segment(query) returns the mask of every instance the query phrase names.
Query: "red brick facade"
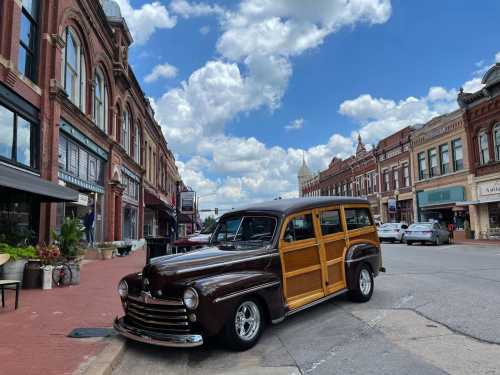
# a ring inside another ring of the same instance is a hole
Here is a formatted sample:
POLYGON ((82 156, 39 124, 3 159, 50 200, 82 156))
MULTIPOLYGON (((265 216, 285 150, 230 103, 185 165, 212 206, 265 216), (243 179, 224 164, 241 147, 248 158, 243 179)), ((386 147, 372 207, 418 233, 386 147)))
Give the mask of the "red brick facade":
MULTIPOLYGON (((89 195, 102 200, 101 216, 103 231, 102 240, 119 240, 123 238, 122 229, 130 230, 129 237, 141 238, 143 234, 145 198, 144 191, 145 184, 167 211, 175 206, 175 182, 179 177, 172 153, 168 148, 160 127, 156 121, 150 104, 141 89, 127 60, 128 50, 132 40, 124 19, 105 13, 100 2, 95 0, 41 0, 37 16, 36 55, 37 75, 30 81, 18 68, 20 25, 23 9, 20 0, 2 0, 0 4, 0 85, 5 96, 19 97, 31 105, 38 113, 36 125, 39 132, 37 173, 44 179, 59 183, 61 179, 61 164, 60 137, 64 130, 64 138, 81 149, 78 163, 101 158, 102 178, 96 185, 102 186, 102 197, 98 198, 98 193, 89 195), (68 73, 70 58, 65 56, 68 39, 68 29, 77 43, 78 59, 80 89, 73 87, 73 92, 79 91, 76 102, 66 88, 73 82, 68 73), (104 110, 103 127, 97 125, 96 87, 98 74, 103 76, 105 91, 101 96, 104 110), (133 228, 124 227, 124 206, 130 207, 133 228), (155 139, 154 155, 146 155, 145 139, 155 139), (148 169, 155 168, 154 172, 145 177, 148 169)), ((40 208, 39 235, 40 240, 48 240, 50 229, 56 227, 57 213, 57 204, 42 203, 40 208)), ((84 184, 77 176, 72 176, 71 181, 84 184)))

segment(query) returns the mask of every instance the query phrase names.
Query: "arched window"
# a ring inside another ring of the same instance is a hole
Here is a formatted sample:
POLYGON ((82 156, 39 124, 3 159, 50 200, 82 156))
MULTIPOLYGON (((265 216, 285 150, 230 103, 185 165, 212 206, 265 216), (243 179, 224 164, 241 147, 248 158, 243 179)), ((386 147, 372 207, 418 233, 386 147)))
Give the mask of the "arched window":
POLYGON ((82 45, 75 32, 68 27, 65 31, 65 47, 63 51, 62 68, 63 77, 62 77, 64 88, 70 100, 83 111, 85 111, 85 98, 86 86, 85 82, 86 78, 86 68, 82 45))
POLYGON ((129 113, 126 109, 123 114, 122 132, 121 137, 121 143, 127 154, 130 154, 130 117, 129 113))
POLYGON ((495 156, 497 161, 500 161, 500 123, 499 123, 495 125, 493 132, 495 152, 495 156))
POLYGON ((140 132, 139 125, 138 123, 135 127, 134 147, 134 159, 139 165, 140 163, 140 146, 141 142, 140 141, 140 132))
POLYGON ((107 129, 108 111, 108 90, 106 81, 104 77, 105 77, 101 70, 97 69, 95 77, 94 107, 94 120, 97 126, 104 131, 108 130, 107 129))
POLYGON ((488 141, 488 137, 486 132, 481 132, 479 135, 478 140, 479 144, 479 148, 480 164, 485 164, 489 162, 489 152, 488 141))

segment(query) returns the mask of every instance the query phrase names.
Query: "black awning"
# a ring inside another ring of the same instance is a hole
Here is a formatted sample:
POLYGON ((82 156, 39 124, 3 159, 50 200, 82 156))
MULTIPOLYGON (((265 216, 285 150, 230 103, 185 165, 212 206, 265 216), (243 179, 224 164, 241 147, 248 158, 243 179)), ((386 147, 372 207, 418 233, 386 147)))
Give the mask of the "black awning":
POLYGON ((37 196, 41 202, 60 202, 64 201, 71 202, 78 201, 78 192, 69 188, 61 186, 53 182, 46 180, 34 175, 0 164, 0 188, 4 188, 11 191, 20 191, 33 194, 37 196))

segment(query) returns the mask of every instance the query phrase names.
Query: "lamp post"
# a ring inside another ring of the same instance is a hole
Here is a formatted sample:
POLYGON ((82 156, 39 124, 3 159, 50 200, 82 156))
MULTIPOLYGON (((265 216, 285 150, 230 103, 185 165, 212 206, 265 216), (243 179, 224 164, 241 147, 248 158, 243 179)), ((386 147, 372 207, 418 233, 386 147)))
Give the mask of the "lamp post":
POLYGON ((399 190, 396 189, 394 192, 395 200, 395 221, 398 222, 398 204, 399 190))
POLYGON ((179 231, 180 211, 180 180, 176 181, 176 215, 175 238, 176 240, 179 239, 179 231))

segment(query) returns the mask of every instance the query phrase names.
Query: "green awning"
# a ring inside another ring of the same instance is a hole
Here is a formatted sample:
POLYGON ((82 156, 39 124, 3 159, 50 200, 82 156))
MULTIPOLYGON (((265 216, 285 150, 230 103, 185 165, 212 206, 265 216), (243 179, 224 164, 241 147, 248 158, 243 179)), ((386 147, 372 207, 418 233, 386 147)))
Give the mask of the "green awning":
POLYGON ((4 165, 0 164, 0 190, 2 193, 6 193, 19 191, 35 195, 42 202, 61 202, 65 201, 70 202, 78 201, 78 192, 69 188, 61 186, 53 182, 43 179, 36 175, 4 165))

